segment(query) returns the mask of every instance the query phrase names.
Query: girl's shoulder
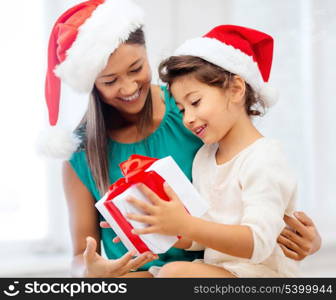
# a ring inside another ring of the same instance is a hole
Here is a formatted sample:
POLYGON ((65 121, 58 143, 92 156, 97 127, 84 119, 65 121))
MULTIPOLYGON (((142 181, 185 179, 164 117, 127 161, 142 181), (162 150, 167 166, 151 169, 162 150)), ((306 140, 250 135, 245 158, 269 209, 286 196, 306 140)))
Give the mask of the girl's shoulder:
POLYGON ((250 150, 251 151, 247 151, 247 157, 260 161, 270 162, 275 160, 284 159, 285 157, 284 150, 282 145, 280 141, 272 138, 263 137, 258 140, 253 144, 251 145, 250 150))
POLYGON ((197 152, 195 156, 193 166, 199 167, 210 163, 214 159, 216 152, 218 148, 218 144, 214 143, 216 144, 205 144, 202 146, 200 148, 197 152))
POLYGON ((288 178, 295 177, 294 172, 290 164, 286 154, 280 141, 275 139, 267 138, 260 138, 242 157, 240 168, 241 173, 243 177, 247 174, 252 174, 254 177, 256 173, 260 176, 265 175, 265 177, 278 177, 282 174, 288 178))

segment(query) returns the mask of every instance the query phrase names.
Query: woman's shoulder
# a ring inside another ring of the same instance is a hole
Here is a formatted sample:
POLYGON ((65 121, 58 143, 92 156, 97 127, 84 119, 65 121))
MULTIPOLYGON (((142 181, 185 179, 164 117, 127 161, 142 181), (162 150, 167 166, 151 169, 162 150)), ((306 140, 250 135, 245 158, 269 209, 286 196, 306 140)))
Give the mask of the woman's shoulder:
POLYGON ((79 146, 79 148, 74 152, 72 154, 68 161, 73 168, 77 171, 79 171, 79 169, 83 170, 88 168, 88 165, 86 157, 86 153, 84 149, 79 146))
POLYGON ((162 85, 152 84, 151 87, 152 94, 156 95, 162 98, 164 98, 168 96, 170 99, 170 94, 168 90, 166 85, 162 85))
POLYGON ((175 104, 175 101, 168 88, 166 85, 152 85, 152 89, 158 91, 158 94, 161 99, 165 102, 166 107, 169 111, 171 110, 175 111, 179 111, 175 104))
POLYGON ((86 162, 86 158, 85 145, 87 140, 86 127, 83 123, 82 125, 75 129, 73 133, 76 138, 77 138, 79 142, 77 147, 75 151, 72 154, 72 155, 69 160, 70 164, 74 166, 78 165, 82 165, 86 162))

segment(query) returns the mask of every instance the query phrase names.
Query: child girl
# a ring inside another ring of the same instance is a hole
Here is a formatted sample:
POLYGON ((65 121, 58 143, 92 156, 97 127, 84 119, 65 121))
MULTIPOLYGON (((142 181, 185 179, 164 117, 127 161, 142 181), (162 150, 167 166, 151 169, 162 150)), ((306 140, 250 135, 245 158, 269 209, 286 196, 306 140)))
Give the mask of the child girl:
POLYGON ((192 217, 186 212, 178 198, 169 187, 165 188, 172 201, 166 203, 144 186, 138 186, 152 200, 152 205, 143 203, 131 197, 129 201, 143 210, 147 214, 142 216, 131 214, 127 217, 150 225, 144 229, 135 229, 136 234, 157 233, 172 235, 179 235, 183 237, 175 246, 191 250, 205 249, 204 259, 196 262, 178 262, 170 263, 161 268, 158 277, 290 277, 297 276, 297 263, 284 256, 277 242, 277 237, 285 225, 283 220, 284 214, 292 215, 296 198, 297 185, 278 142, 263 136, 253 125, 250 117, 260 115, 265 107, 269 106, 275 97, 266 89, 272 63, 273 47, 273 40, 271 36, 252 29, 230 25, 223 25, 215 28, 203 37, 187 41, 176 51, 175 55, 162 62, 159 69, 161 79, 167 83, 183 116, 184 125, 205 143, 196 154, 193 164, 193 183, 210 205, 208 212, 201 218, 192 217))

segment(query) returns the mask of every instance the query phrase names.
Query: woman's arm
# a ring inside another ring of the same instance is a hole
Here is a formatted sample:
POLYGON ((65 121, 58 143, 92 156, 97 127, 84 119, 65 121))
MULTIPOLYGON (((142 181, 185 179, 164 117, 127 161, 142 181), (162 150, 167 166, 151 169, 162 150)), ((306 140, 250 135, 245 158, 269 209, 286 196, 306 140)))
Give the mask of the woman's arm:
MULTIPOLYGON (((80 180, 68 162, 64 162, 63 167, 63 185, 69 213, 69 221, 73 250, 73 258, 71 272, 72 276, 79 277, 85 276, 87 272, 84 262, 83 254, 86 248, 86 237, 90 236, 96 241, 100 241, 100 236, 97 225, 98 223, 98 216, 94 204, 94 200, 90 193, 85 186, 80 180)), ((100 254, 100 243, 98 243, 96 251, 100 254)))
POLYGON ((98 226, 99 222, 98 217, 98 213, 95 207, 95 202, 92 196, 88 190, 78 177, 68 162, 64 162, 63 167, 63 185, 69 213, 69 219, 73 250, 73 257, 71 271, 71 275, 75 277, 113 277, 125 275, 132 269, 136 269, 146 263, 153 259, 152 255, 144 254, 135 259, 132 258, 132 253, 125 254, 122 258, 115 260, 109 260, 100 256, 100 236, 98 226))
POLYGON ((315 226, 314 222, 303 212, 294 212, 295 217, 285 216, 284 220, 289 227, 284 229, 279 236, 277 240, 286 256, 295 260, 303 260, 309 255, 313 254, 319 250, 321 246, 321 237, 315 226))

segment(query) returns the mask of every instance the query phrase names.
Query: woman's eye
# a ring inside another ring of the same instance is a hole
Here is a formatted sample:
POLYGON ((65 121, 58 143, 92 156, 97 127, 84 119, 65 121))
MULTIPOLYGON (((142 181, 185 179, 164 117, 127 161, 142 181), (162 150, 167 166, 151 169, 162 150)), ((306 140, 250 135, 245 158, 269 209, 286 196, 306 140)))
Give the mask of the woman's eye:
POLYGON ((199 100, 194 101, 190 104, 192 104, 192 106, 196 106, 200 103, 201 99, 197 99, 199 100))
POLYGON ((143 66, 138 67, 137 69, 131 70, 131 73, 137 73, 141 71, 143 66))
POLYGON ((181 114, 184 114, 185 110, 183 109, 181 109, 179 110, 181 114))
POLYGON ((114 84, 117 80, 118 79, 114 79, 114 80, 108 82, 104 82, 105 85, 109 86, 114 84))

